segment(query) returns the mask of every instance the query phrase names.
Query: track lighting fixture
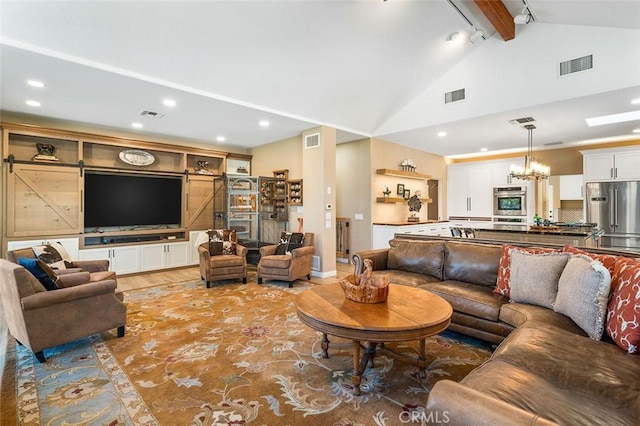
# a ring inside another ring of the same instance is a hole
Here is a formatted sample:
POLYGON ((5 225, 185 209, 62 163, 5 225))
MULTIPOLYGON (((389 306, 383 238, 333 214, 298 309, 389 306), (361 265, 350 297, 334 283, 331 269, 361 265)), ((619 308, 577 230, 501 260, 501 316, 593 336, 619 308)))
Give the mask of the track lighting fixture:
POLYGON ((514 18, 514 23, 518 25, 524 25, 529 24, 532 20, 536 20, 531 10, 529 5, 526 0, 522 0, 524 5, 524 6, 520 14, 516 15, 514 18))
POLYGON ((472 30, 473 30, 469 36, 469 40, 471 43, 475 43, 485 38, 484 35, 483 31, 478 29, 472 28, 472 30))

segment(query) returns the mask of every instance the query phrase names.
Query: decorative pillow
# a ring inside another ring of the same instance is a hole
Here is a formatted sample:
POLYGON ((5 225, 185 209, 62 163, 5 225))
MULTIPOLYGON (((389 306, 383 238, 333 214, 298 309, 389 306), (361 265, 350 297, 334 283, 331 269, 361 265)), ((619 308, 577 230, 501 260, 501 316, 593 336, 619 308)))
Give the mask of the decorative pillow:
POLYGON ((222 254, 225 255, 236 255, 236 243, 231 241, 224 241, 222 244, 222 254))
POLYGON ((215 256, 224 254, 223 253, 223 242, 221 241, 210 241, 209 244, 209 252, 210 256, 215 256))
POLYGON ((237 233, 235 229, 217 229, 213 230, 211 229, 207 231, 210 241, 231 241, 237 243, 237 233))
POLYGON ((584 255, 573 255, 568 261, 560 277, 558 284, 558 291, 554 305, 554 310, 569 317, 594 340, 600 340, 603 334, 608 298, 611 282, 611 275, 606 267, 599 261, 584 255))
POLYGON ((52 268, 63 270, 67 268, 67 264, 71 265, 72 260, 60 242, 50 244, 37 246, 33 247, 34 255, 52 268))
POLYGON ((574 254, 585 255, 592 259, 600 261, 608 270, 611 275, 613 275, 615 263, 618 258, 618 256, 606 254, 591 253, 570 245, 565 245, 562 251, 568 253, 574 254))
POLYGON ((281 255, 290 254, 291 251, 302 246, 304 239, 304 233, 298 233, 282 232, 281 234, 280 241, 276 250, 275 255, 281 255))
POLYGON ((518 250, 511 250, 510 292, 512 302, 526 303, 546 307, 552 309, 558 290, 558 282, 570 255, 561 253, 554 253, 534 254, 522 252, 518 250))
POLYGON ((18 263, 26 269, 33 275, 37 278, 40 283, 48 290, 55 290, 59 289, 57 282, 57 278, 51 269, 44 262, 34 258, 26 258, 22 257, 18 259, 18 263), (48 268, 49 273, 56 278, 52 278, 43 268, 43 265, 48 268))
POLYGON ((506 244, 502 244, 501 255, 496 286, 494 293, 503 295, 508 298, 510 297, 511 256, 509 255, 510 250, 515 250, 519 252, 535 254, 552 253, 560 252, 560 250, 548 248, 536 247, 519 247, 506 244))
POLYGON ((618 346, 632 354, 640 354, 640 263, 629 258, 620 258, 615 265, 612 283, 613 293, 609 302, 606 323, 607 333, 618 346))

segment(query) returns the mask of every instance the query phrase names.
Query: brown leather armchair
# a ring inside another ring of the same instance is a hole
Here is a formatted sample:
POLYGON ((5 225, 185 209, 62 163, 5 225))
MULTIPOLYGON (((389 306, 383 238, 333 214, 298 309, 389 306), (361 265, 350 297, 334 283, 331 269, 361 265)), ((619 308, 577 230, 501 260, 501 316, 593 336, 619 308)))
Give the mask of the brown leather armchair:
MULTIPOLYGON (((68 279, 63 275, 74 274, 84 272, 88 274, 90 283, 109 279, 117 281, 115 272, 108 269, 110 265, 109 260, 87 260, 85 261, 72 261, 71 266, 66 269, 62 269, 54 270, 55 273, 63 279, 68 279)), ((24 248, 7 252, 7 259, 12 262, 18 264, 18 258, 36 258, 32 248, 24 248)), ((67 277, 75 282, 79 280, 83 282, 85 278, 76 278, 67 277)))
POLYGON ((260 247, 260 259, 257 269, 258 284, 262 284, 263 279, 271 279, 285 281, 289 281, 289 287, 292 287, 292 282, 299 278, 306 277, 308 281, 310 278, 312 262, 312 257, 315 250, 314 245, 314 233, 305 233, 302 246, 293 250, 288 254, 279 255, 275 254, 278 245, 271 245, 260 247))
POLYGON ((218 255, 211 255, 209 249, 209 241, 198 245, 200 272, 201 276, 206 283, 207 288, 210 288, 212 281, 241 278, 244 285, 247 281, 247 262, 246 260, 247 248, 236 243, 236 255, 230 255, 226 254, 218 255))
MULTIPOLYGON (((54 347, 93 334, 116 328, 118 337, 124 336, 126 320, 126 306, 123 302, 123 294, 116 289, 116 282, 112 279, 93 282, 64 283, 71 286, 49 291, 24 267, 4 259, 0 259, 0 299, 10 334, 21 344, 29 348, 40 362, 45 362, 44 349, 54 347)), ((88 272, 73 274, 79 282, 80 275, 88 277, 88 272)))

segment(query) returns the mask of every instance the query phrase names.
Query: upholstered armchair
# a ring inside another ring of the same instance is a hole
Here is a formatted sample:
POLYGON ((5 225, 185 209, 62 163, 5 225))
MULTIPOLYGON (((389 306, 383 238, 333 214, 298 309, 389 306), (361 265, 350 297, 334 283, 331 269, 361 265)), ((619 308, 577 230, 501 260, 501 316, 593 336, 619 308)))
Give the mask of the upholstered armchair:
POLYGON ((313 254, 315 250, 314 245, 314 233, 305 233, 302 246, 292 250, 288 250, 283 254, 276 254, 279 245, 271 245, 260 247, 260 259, 257 269, 258 284, 262 284, 263 279, 269 279, 285 281, 289 281, 289 288, 294 280, 305 277, 309 280, 310 278, 313 254))
POLYGON ((202 278, 206 283, 207 288, 210 288, 213 281, 232 279, 242 279, 242 283, 246 285, 247 279, 247 262, 246 260, 247 248, 239 244, 235 243, 235 254, 215 254, 210 252, 210 242, 205 242, 198 246, 200 274, 202 278))
POLYGON ((24 267, 4 259, 0 259, 0 298, 10 333, 18 342, 31 350, 40 362, 46 362, 43 350, 70 342, 86 336, 116 328, 118 337, 124 336, 126 320, 126 306, 123 302, 123 294, 116 289, 116 283, 113 279, 81 283, 80 275, 76 275, 75 282, 67 287, 63 286, 59 289, 47 291, 41 282, 24 267))
MULTIPOLYGON (((109 260, 93 260, 79 261, 75 260, 71 261, 69 266, 64 269, 55 269, 54 272, 64 280, 73 280, 73 282, 95 282, 110 279, 117 282, 115 271, 109 271, 109 260), (64 277, 67 275, 76 274, 84 271, 83 275, 72 277, 64 277), (89 279, 85 281, 87 275, 89 279)), ((23 248, 7 252, 7 260, 19 264, 19 258, 25 258, 32 259, 37 258, 32 248, 23 248)))

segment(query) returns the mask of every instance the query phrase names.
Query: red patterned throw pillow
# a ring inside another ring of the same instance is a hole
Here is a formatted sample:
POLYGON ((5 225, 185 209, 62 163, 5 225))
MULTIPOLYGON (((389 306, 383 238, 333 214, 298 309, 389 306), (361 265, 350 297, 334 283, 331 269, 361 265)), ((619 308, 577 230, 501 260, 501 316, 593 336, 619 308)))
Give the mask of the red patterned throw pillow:
POLYGON ((640 354, 640 263, 632 259, 620 258, 615 264, 612 282, 613 293, 609 302, 606 321, 606 327, 607 333, 618 346, 632 354, 640 354))
POLYGON ((600 261, 609 271, 612 276, 614 272, 614 267, 617 260, 618 256, 613 255, 609 254, 605 254, 591 253, 570 245, 565 245, 563 248, 563 252, 580 255, 586 255, 592 259, 600 261))
POLYGON ((556 252, 560 252, 560 250, 548 248, 536 247, 519 247, 507 244, 502 244, 500 261, 496 286, 494 293, 502 295, 510 299, 510 275, 511 257, 509 251, 512 250, 516 250, 524 253, 535 254, 549 253, 556 252))

